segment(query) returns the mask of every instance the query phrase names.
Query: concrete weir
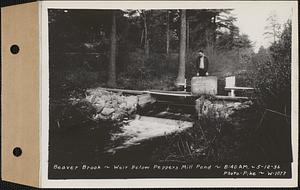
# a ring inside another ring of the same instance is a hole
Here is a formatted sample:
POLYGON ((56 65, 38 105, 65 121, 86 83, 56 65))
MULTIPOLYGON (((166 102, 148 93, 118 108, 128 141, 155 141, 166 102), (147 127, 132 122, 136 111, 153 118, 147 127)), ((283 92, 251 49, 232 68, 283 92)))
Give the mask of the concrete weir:
POLYGON ((164 91, 156 90, 142 91, 118 89, 102 89, 104 88, 93 89, 89 91, 85 100, 91 103, 97 112, 92 116, 96 120, 109 120, 120 124, 118 132, 111 133, 111 141, 116 143, 105 152, 114 154, 119 150, 128 148, 135 145, 138 145, 148 140, 168 135, 175 133, 179 133, 194 126, 193 117, 197 116, 198 118, 211 116, 214 119, 222 119, 229 120, 231 115, 237 111, 251 106, 252 102, 245 99, 239 99, 239 97, 230 97, 217 96, 217 81, 215 77, 194 77, 192 83, 192 92, 178 91, 164 91), (214 99, 206 98, 207 94, 214 99), (194 109, 183 109, 188 106, 194 109), (166 104, 165 107, 160 104, 166 104))
POLYGON ((199 96, 203 94, 207 94, 216 95, 217 93, 217 77, 213 76, 206 76, 204 77, 193 77, 191 80, 191 91, 192 95, 197 96, 199 96))

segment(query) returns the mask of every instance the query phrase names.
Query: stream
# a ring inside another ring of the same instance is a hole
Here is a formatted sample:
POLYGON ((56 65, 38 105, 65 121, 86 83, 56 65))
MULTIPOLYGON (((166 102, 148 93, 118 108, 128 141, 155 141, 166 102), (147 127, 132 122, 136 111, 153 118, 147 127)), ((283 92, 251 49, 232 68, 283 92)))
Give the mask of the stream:
MULTIPOLYGON (((164 144, 166 136, 181 132, 193 126, 193 122, 194 108, 189 107, 185 108, 176 106, 171 106, 159 103, 155 103, 151 108, 141 111, 141 114, 132 119, 125 118, 121 125, 115 126, 108 122, 95 123, 82 118, 74 122, 67 122, 59 124, 61 125, 65 125, 63 130, 50 130, 50 152, 49 156, 50 162, 74 163, 90 162, 90 163, 102 161, 151 161, 153 151, 164 144)), ((54 126, 57 123, 53 122, 54 126)))

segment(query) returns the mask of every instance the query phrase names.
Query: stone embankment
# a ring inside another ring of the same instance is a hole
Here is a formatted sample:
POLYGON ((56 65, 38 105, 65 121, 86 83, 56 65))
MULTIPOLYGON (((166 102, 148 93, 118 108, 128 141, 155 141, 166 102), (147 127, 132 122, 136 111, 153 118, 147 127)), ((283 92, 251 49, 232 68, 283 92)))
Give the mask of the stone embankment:
POLYGON ((92 118, 97 121, 122 121, 126 117, 134 117, 137 111, 138 107, 142 107, 149 103, 153 103, 154 100, 148 94, 138 95, 130 95, 126 96, 120 93, 115 93, 106 91, 100 88, 90 89, 86 91, 86 97, 80 101, 89 103, 94 108, 94 112, 92 118))
MULTIPOLYGON (((126 95, 126 96, 121 93, 117 93, 106 91, 100 88, 95 89, 90 89, 86 91, 86 97, 80 100, 81 104, 82 103, 88 104, 93 110, 90 115, 91 118, 96 121, 121 121, 125 118, 134 118, 137 113, 139 107, 143 107, 156 101, 148 94, 136 95, 126 95)), ((253 103, 252 101, 240 102, 235 102, 214 100, 213 96, 207 97, 204 95, 197 99, 195 103, 196 112, 199 120, 204 117, 208 119, 218 119, 231 120, 231 117, 233 114, 250 107, 253 103)))
POLYGON ((212 100, 203 96, 196 100, 196 108, 198 119, 204 118, 211 119, 222 119, 228 121, 229 121, 233 118, 231 116, 239 111, 241 111, 245 109, 250 108, 253 103, 252 101, 238 102, 224 101, 212 100))

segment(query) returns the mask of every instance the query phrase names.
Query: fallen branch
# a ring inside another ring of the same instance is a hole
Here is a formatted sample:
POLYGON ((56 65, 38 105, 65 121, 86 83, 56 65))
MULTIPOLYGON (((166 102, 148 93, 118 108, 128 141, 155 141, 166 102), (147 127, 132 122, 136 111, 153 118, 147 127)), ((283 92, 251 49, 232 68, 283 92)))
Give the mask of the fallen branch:
POLYGON ((264 109, 267 111, 278 114, 279 115, 290 118, 292 117, 290 116, 280 112, 269 109, 264 109))

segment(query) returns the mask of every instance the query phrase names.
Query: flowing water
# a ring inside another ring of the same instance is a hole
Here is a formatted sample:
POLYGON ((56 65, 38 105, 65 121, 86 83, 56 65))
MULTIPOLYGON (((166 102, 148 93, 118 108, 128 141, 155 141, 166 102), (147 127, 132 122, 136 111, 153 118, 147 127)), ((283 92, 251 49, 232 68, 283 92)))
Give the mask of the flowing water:
MULTIPOLYGON (((75 122, 68 122, 62 123, 59 125, 63 125, 62 129, 50 130, 50 162, 91 162, 119 160, 125 161, 149 159, 152 155, 155 148, 164 144, 164 137, 183 131, 193 126, 193 108, 174 107, 161 104, 156 104, 148 109, 141 111, 141 115, 138 115, 133 119, 124 120, 121 125, 114 125, 109 122, 94 123, 94 122, 84 119, 72 118, 78 120, 75 122)), ((53 121, 52 125, 57 125, 57 123, 53 121)))

